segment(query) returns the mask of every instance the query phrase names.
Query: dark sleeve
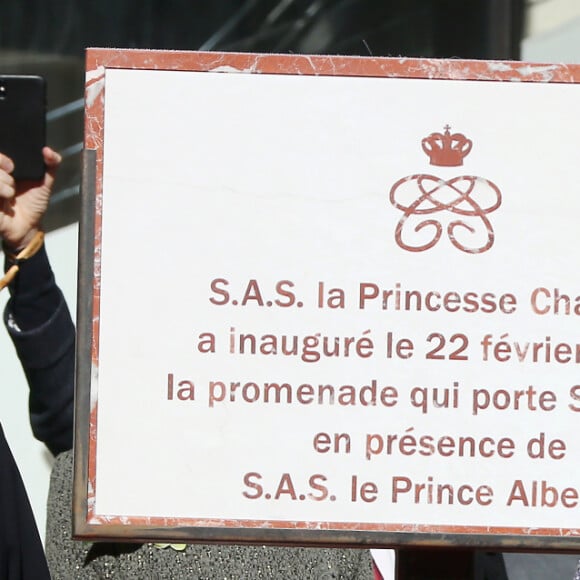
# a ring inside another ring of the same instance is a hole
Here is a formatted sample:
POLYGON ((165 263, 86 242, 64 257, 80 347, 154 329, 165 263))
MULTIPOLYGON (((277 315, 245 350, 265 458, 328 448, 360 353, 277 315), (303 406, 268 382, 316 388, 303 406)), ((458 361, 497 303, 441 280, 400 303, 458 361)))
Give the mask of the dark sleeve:
POLYGON ((63 295, 57 286, 44 247, 38 253, 20 265, 20 270, 9 288, 11 296, 4 313, 4 321, 23 367, 30 388, 29 399, 30 422, 34 436, 45 443, 50 450, 55 455, 72 447, 73 433, 75 336, 73 323, 63 295))
POLYGON ((0 530, 0 574, 2 579, 11 580, 33 579, 38 580, 51 580, 41 541, 26 491, 16 464, 0 426, 0 513, 2 514, 0 530))

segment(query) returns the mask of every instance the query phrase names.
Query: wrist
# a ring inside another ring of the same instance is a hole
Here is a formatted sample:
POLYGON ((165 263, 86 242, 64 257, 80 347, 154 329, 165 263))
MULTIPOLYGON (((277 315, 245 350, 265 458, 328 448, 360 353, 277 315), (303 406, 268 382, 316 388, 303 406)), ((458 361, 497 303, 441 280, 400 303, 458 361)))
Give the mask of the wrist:
POLYGON ((20 270, 21 264, 37 254, 43 247, 44 237, 44 233, 38 230, 34 236, 23 249, 19 250, 17 254, 12 254, 5 251, 6 273, 0 280, 0 290, 11 284, 20 270))
POLYGON ((39 228, 35 227, 27 231, 23 237, 11 239, 4 238, 2 244, 4 252, 8 257, 14 258, 25 248, 32 242, 39 232, 39 228))

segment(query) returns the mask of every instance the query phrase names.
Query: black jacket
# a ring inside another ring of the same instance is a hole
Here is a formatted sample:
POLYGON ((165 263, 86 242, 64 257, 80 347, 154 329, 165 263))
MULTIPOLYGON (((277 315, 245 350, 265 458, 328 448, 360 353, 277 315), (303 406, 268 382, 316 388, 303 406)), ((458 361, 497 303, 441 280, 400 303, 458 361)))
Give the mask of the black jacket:
MULTIPOLYGON (((74 327, 63 297, 56 285, 44 248, 22 265, 20 271, 9 287, 11 296, 4 313, 4 321, 23 366, 30 387, 29 400, 30 423, 35 437, 46 444, 54 455, 72 448, 73 426, 74 327)), ((38 531, 25 489, 12 454, 0 426, 0 578, 4 580, 44 580, 50 577, 38 531)))

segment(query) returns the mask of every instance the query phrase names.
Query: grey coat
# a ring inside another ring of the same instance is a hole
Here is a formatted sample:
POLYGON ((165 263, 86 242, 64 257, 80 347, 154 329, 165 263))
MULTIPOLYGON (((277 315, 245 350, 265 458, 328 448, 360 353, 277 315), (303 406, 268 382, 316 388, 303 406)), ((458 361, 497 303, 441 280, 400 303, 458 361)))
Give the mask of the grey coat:
POLYGON ((57 457, 52 473, 49 492, 46 539, 46 553, 53 580, 100 579, 108 578, 124 580, 171 580, 175 579, 214 580, 373 580, 370 552, 364 549, 205 545, 193 544, 181 552, 170 547, 161 548, 151 544, 94 543, 71 540, 72 470, 72 452, 66 451, 57 457))

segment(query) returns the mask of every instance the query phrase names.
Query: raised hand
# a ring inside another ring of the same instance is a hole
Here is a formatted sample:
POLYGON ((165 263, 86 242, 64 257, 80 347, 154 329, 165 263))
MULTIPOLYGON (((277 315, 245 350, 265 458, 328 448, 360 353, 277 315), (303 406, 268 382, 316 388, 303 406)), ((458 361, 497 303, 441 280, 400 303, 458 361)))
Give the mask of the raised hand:
POLYGON ((49 147, 43 147, 43 153, 46 169, 44 177, 41 181, 27 181, 15 182, 11 174, 14 168, 12 160, 6 156, 0 153, 0 236, 6 245, 13 250, 17 250, 26 246, 40 229, 40 222, 47 208, 55 178, 56 171, 62 160, 61 156, 49 147))

